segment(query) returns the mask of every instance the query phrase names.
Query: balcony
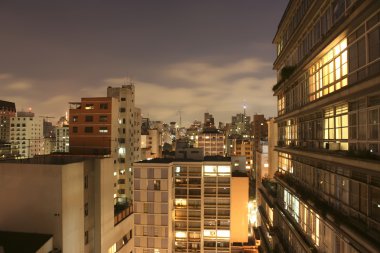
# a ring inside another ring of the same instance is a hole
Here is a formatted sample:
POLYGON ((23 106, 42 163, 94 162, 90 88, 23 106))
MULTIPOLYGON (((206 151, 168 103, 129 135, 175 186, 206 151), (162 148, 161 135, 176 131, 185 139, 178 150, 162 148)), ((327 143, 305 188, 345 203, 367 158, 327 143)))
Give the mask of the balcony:
POLYGON ((114 206, 114 226, 115 226, 131 215, 133 212, 133 206, 127 202, 125 203, 118 203, 115 205, 114 206))
MULTIPOLYGON (((345 224, 342 226, 338 225, 340 229, 364 242, 363 246, 367 249, 370 248, 380 248, 380 244, 376 238, 380 238, 380 234, 377 228, 380 227, 380 223, 367 216, 364 215, 355 210, 350 206, 345 206, 342 202, 338 203, 341 205, 336 205, 337 201, 330 203, 320 198, 316 189, 309 189, 303 184, 288 174, 283 174, 276 171, 275 177, 280 184, 297 193, 301 200, 313 209, 318 214, 335 224, 345 224), (343 210, 342 207, 347 207, 350 211, 348 213, 343 210)), ((279 200, 278 203, 283 210, 284 205, 283 201, 279 200)), ((288 215, 288 211, 284 213, 288 215)))

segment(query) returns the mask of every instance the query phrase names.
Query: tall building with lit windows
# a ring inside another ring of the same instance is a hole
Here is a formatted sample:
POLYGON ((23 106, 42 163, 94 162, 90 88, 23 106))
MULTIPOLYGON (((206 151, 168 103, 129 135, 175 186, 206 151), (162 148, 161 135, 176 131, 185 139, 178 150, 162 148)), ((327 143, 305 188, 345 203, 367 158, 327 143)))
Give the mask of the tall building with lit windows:
POLYGON ((315 1, 307 0, 290 0, 279 25, 273 42, 277 45, 277 57, 274 63, 274 68, 277 72, 278 83, 273 87, 274 94, 278 99, 278 115, 275 120, 278 126, 278 142, 275 149, 278 153, 278 168, 273 181, 265 181, 260 191, 263 203, 260 211, 263 217, 261 249, 265 252, 275 250, 293 252, 380 252, 380 166, 379 159, 380 75, 380 1, 334 0, 315 1))
POLYGON ((230 158, 220 157, 205 157, 204 160, 176 160, 164 158, 142 161, 134 164, 134 207, 135 253, 139 253, 204 252, 231 252, 233 242, 248 243, 248 178, 246 173, 231 171, 231 163, 230 158))
POLYGON ((69 149, 71 154, 111 156, 114 160, 114 172, 115 204, 128 205, 132 203, 132 163, 140 159, 141 114, 140 109, 134 106, 134 84, 117 87, 107 87, 107 97, 82 98, 81 102, 76 102, 70 103, 69 132, 70 136, 69 141, 69 149))
POLYGON ((10 139, 10 125, 11 117, 14 117, 16 114, 16 108, 15 103, 6 101, 0 100, 0 144, 5 143, 9 143, 10 139))
POLYGON ((15 152, 16 156, 21 159, 34 157, 36 155, 44 155, 44 147, 43 124, 43 118, 36 116, 32 111, 25 112, 21 111, 15 116, 10 118, 10 138, 11 148, 13 152, 15 152))
POLYGON ((203 148, 205 156, 224 156, 226 153, 225 139, 225 135, 222 131, 215 129, 210 129, 206 130, 202 131, 204 132, 198 134, 198 136, 196 136, 195 145, 196 147, 203 148))

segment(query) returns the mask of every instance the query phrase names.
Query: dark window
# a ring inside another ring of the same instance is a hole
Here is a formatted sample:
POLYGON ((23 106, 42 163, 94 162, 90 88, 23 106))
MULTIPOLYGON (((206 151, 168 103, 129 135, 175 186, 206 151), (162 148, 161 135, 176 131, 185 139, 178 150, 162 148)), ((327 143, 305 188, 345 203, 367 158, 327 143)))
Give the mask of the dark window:
POLYGON ((126 101, 126 99, 127 98, 123 97, 122 96, 121 101, 126 101))
POLYGON ((154 190, 160 190, 160 180, 154 180, 154 190))
POLYGON ((93 120, 93 116, 89 115, 86 115, 85 117, 85 121, 88 122, 92 122, 93 120))
POLYGON ((351 46, 350 45, 348 56, 349 54, 349 72, 351 72, 359 68, 364 65, 366 61, 365 56, 366 56, 365 49, 365 40, 366 39, 362 38, 351 46))
POLYGON ((89 240, 88 235, 88 231, 85 231, 85 237, 84 235, 85 239, 85 245, 87 245, 89 240))
POLYGON ((369 61, 372 61, 380 57, 380 28, 378 28, 368 34, 368 39, 369 57, 369 61))
POLYGON ((87 174, 84 178, 84 188, 87 189, 88 187, 88 176, 87 174))
POLYGON ((88 216, 88 203, 85 203, 84 210, 85 217, 86 216, 88 216))
POLYGON ((99 117, 99 121, 102 122, 107 122, 107 116, 103 115, 102 115, 100 116, 99 117))
POLYGON ((108 104, 106 103, 101 103, 100 105, 100 109, 108 109, 108 104))
POLYGON ((118 189, 118 193, 121 194, 125 194, 125 189, 118 189))
POLYGON ((84 131, 85 130, 84 132, 87 133, 92 133, 93 131, 93 127, 85 127, 84 131))
POLYGON ((78 133, 78 127, 73 127, 73 133, 78 133))
POLYGON ((126 112, 126 109, 122 107, 121 109, 120 107, 120 112, 126 112))

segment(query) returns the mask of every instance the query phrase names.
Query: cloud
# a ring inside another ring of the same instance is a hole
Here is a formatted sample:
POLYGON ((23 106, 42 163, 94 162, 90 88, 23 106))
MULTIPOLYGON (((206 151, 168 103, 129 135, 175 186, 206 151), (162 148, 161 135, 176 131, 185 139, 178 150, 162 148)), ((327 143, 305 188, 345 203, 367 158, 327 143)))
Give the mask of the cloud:
POLYGON ((20 91, 21 92, 26 91, 31 89, 33 85, 31 80, 24 79, 15 77, 10 74, 6 73, 0 73, 0 89, 3 93, 20 91))
MULTIPOLYGON (((179 115, 178 110, 182 111, 182 118, 185 122, 189 123, 196 119, 203 119, 203 112, 208 112, 213 113, 217 121, 229 122, 232 115, 242 112, 243 105, 248 105, 248 114, 263 113, 267 116, 274 116, 276 101, 272 94, 271 88, 275 81, 275 77, 270 76, 262 78, 254 77, 262 70, 271 66, 271 63, 263 62, 256 59, 243 59, 238 61, 221 65, 214 65, 202 62, 184 62, 168 66, 163 69, 163 82, 147 82, 143 80, 135 80, 136 86, 136 102, 137 106, 141 107, 144 115, 156 120, 162 120, 166 122, 179 120, 179 115), (179 83, 183 85, 176 85, 179 83)), ((108 83, 120 85, 126 78, 110 78, 106 80, 108 83)))
POLYGON ((4 80, 12 78, 12 75, 7 73, 0 73, 0 80, 4 80))
POLYGON ((270 68, 271 64, 260 60, 255 58, 245 58, 247 59, 242 59, 236 62, 226 64, 218 65, 213 65, 208 63, 198 62, 186 62, 170 65, 164 73, 164 75, 168 78, 195 85, 207 85, 210 83, 220 81, 225 81, 232 78, 247 75, 251 75, 255 73, 259 73, 263 69, 270 68))

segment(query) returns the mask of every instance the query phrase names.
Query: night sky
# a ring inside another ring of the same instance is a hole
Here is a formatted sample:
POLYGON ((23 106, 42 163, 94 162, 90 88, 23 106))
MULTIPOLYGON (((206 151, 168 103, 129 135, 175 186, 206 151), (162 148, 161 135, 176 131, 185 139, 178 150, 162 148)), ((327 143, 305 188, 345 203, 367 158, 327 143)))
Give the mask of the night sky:
POLYGON ((136 105, 142 108, 143 116, 154 120, 179 121, 178 111, 182 110, 182 119, 185 124, 203 118, 203 113, 208 111, 214 115, 216 121, 229 122, 232 114, 240 113, 246 103, 248 114, 263 113, 268 116, 275 116, 276 102, 271 90, 276 81, 272 65, 275 55, 275 48, 272 41, 279 22, 288 2, 284 0, 191 0, 184 1, 154 0, 102 0, 32 0, 0 0, 0 99, 15 102, 18 111, 32 106, 37 115, 56 116, 55 121, 68 110, 68 102, 79 101, 81 97, 106 96, 106 87, 124 85, 131 77, 136 86, 136 105))

